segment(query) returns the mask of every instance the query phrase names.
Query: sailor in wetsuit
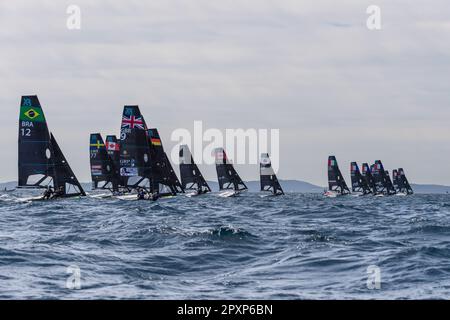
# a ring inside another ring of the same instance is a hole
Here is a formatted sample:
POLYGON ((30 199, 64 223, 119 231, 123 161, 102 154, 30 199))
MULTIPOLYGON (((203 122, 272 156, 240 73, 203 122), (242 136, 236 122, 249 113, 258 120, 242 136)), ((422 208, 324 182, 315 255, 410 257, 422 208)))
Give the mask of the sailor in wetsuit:
POLYGON ((145 198, 146 194, 144 189, 142 188, 138 188, 137 192, 138 192, 137 196, 138 200, 145 200, 145 198))
POLYGON ((51 197, 51 199, 56 199, 54 198, 62 197, 64 194, 64 190, 63 186, 60 186, 53 194, 51 197))
POLYGON ((154 201, 158 200, 159 196, 160 195, 156 192, 149 194, 149 199, 153 201, 154 201))
POLYGON ((51 198, 54 192, 53 191, 51 187, 49 186, 48 186, 44 193, 42 198, 43 200, 47 200, 51 198))

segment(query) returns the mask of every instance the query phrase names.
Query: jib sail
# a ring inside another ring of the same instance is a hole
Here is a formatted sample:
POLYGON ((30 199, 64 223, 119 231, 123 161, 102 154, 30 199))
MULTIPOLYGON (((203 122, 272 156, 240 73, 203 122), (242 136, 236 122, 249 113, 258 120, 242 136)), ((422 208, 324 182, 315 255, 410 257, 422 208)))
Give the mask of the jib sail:
POLYGON ((399 168, 398 171, 399 177, 399 181, 401 181, 401 185, 402 187, 399 192, 403 192, 407 194, 412 194, 414 193, 412 188, 409 183, 408 179, 407 179, 404 171, 403 168, 399 168))
POLYGON ((181 181, 182 187, 186 190, 195 190, 201 193, 211 192, 211 190, 194 161, 194 160, 188 146, 186 145, 180 145, 179 158, 180 156, 180 171, 181 181))
POLYGON ((150 181, 151 177, 151 167, 150 150, 148 140, 147 126, 143 117, 137 105, 124 106, 121 125, 120 146, 120 175, 123 179, 124 186, 133 189, 140 187, 153 192, 150 181))
POLYGON ((90 162, 91 176, 93 184, 93 189, 106 189, 114 191, 118 191, 119 187, 119 183, 118 178, 116 174, 116 169, 112 159, 108 154, 106 146, 100 133, 95 133, 90 135, 90 162))
POLYGON ((268 153, 262 153, 260 161, 260 175, 261 191, 269 191, 276 195, 280 195, 284 194, 284 193, 274 171, 272 167, 271 161, 268 153))
POLYGON ((373 177, 371 168, 369 167, 368 163, 363 163, 362 168, 362 175, 366 181, 367 184, 370 188, 372 193, 375 194, 377 193, 377 189, 374 177, 373 177))
POLYGON ((351 178, 352 188, 352 192, 357 192, 365 194, 371 193, 371 191, 366 179, 362 175, 356 162, 351 162, 350 168, 351 178))
POLYGON ((229 189, 233 189, 237 191, 247 190, 247 187, 240 177, 236 171, 233 166, 227 158, 226 154, 223 148, 216 148, 215 151, 215 155, 216 169, 218 177, 219 187, 220 190, 229 189))
POLYGON ((175 195, 178 193, 184 192, 184 189, 179 181, 166 153, 165 153, 160 136, 156 127, 148 130, 149 141, 150 145, 151 154, 152 180, 153 185, 155 190, 156 190, 161 194, 170 194, 175 195))
POLYGON ((374 177, 377 190, 377 193, 385 194, 388 195, 395 194, 395 191, 391 182, 389 174, 386 174, 386 172, 382 163, 380 160, 376 160, 374 165, 373 166, 372 172, 374 177))
POLYGON ((18 182, 18 187, 44 188, 51 187, 58 190, 62 196, 70 196, 85 195, 84 191, 72 171, 54 138, 49 132, 44 113, 37 96, 22 96, 20 105, 19 128, 19 138, 18 173, 19 177, 18 182))
POLYGON ((330 191, 334 191, 342 194, 346 194, 350 193, 350 192, 342 175, 338 166, 335 156, 329 156, 328 161, 328 181, 329 189, 330 191))
POLYGON ((85 193, 81 185, 75 176, 65 157, 55 139, 52 133, 50 139, 54 155, 54 163, 55 169, 54 184, 55 190, 61 190, 65 197, 82 195, 85 196, 85 193))

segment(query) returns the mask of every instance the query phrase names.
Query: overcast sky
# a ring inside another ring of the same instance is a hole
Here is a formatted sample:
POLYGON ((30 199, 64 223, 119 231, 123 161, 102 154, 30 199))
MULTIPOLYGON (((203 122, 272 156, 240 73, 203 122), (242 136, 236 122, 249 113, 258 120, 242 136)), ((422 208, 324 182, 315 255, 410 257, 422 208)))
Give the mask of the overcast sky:
MULTIPOLYGON (((166 149, 171 150, 170 133, 177 128, 193 129, 193 120, 202 120, 205 128, 280 128, 280 179, 299 179, 322 185, 326 185, 326 163, 328 154, 335 154, 347 180, 350 161, 371 162, 380 158, 388 169, 403 166, 411 182, 450 184, 450 7, 447 0, 422 1, 300 0, 233 0, 95 1, 34 1, 0 1, 0 102, 2 113, 0 120, 0 181, 17 180, 17 126, 20 95, 37 94, 45 111, 48 122, 69 162, 81 181, 90 181, 88 137, 90 132, 119 133, 123 104, 139 104, 149 126, 159 128, 166 149), (381 7, 382 31, 369 31, 366 26, 366 9, 371 3, 381 7), (66 9, 71 3, 81 7, 81 30, 68 30, 66 9)), ((237 166, 244 179, 258 179, 258 166, 237 166)), ((214 166, 199 166, 208 179, 216 179, 214 166)))

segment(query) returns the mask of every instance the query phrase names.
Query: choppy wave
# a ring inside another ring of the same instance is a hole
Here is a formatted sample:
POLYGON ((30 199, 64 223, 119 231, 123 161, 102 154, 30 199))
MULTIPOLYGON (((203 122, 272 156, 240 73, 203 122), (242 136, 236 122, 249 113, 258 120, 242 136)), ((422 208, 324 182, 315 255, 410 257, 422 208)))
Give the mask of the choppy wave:
POLYGON ((236 198, 221 198, 212 194, 193 198, 180 197, 154 202, 123 201, 114 199, 72 199, 49 202, 23 202, 13 193, 0 194, 0 298, 12 299, 38 298, 169 299, 340 299, 365 298, 369 299, 450 298, 450 199, 448 195, 416 195, 409 197, 348 197, 328 199, 318 195, 299 194, 262 198, 257 193, 248 193, 236 198), (380 269, 381 288, 372 290, 367 287, 368 267, 374 265, 380 269), (67 281, 71 275, 70 266, 80 268, 80 290, 67 289, 67 281))

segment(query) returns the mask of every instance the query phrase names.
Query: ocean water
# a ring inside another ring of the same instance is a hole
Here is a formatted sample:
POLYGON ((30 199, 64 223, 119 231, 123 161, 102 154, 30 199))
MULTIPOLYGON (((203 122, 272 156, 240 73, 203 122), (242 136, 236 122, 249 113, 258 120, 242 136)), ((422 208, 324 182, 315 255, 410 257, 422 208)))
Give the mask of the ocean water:
POLYGON ((407 197, 346 197, 329 199, 317 194, 288 194, 283 197, 261 198, 258 193, 248 193, 236 198, 220 198, 213 194, 192 198, 181 196, 156 202, 87 198, 40 202, 21 202, 14 193, 2 193, 0 197, 0 299, 265 299, 407 299, 450 298, 450 195, 415 195, 407 197), (71 288, 78 276, 72 272, 79 268, 79 289, 71 288), (379 279, 379 285, 369 286, 374 279, 379 279))

